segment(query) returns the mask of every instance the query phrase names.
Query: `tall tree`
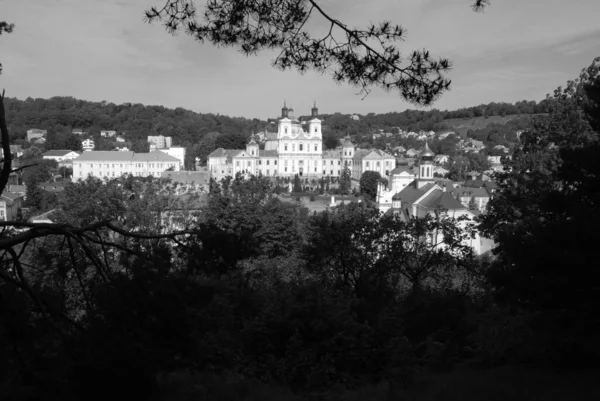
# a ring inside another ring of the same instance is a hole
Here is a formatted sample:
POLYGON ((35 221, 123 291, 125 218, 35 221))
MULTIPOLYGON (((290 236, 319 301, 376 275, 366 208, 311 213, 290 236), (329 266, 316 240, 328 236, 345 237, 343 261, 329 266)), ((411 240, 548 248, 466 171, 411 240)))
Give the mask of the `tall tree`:
MULTIPOLYGON (((5 22, 6 21, 0 21, 0 35, 2 35, 4 33, 10 33, 12 32, 14 28, 14 24, 5 22)), ((2 65, 0 62, 0 75, 2 72, 2 65)))
POLYGON ((371 171, 365 171, 362 175, 359 182, 360 188, 360 192, 365 195, 369 197, 371 200, 375 200, 377 195, 377 188, 378 184, 383 180, 379 172, 371 171))

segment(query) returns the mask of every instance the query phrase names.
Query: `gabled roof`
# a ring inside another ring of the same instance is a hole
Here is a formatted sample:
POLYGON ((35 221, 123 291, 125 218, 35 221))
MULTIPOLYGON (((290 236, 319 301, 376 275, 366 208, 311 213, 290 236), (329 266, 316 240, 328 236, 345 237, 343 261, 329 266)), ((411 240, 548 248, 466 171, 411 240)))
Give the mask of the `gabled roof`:
POLYGON ((412 204, 424 195, 437 184, 433 183, 429 183, 418 189, 416 186, 416 181, 413 181, 399 192, 392 197, 393 200, 399 200, 405 203, 412 204))
POLYGON ((274 133, 269 132, 265 133, 265 140, 277 140, 277 133, 274 133))
MULTIPOLYGON (((168 154, 161 151, 152 151, 148 153, 133 153, 133 161, 151 161, 172 162, 180 162, 180 160, 168 154)), ((130 153, 128 152, 119 152, 120 153, 130 153)))
POLYGON ((79 162, 84 161, 130 161, 133 159, 134 151, 86 151, 81 154, 78 158, 73 160, 79 162))
POLYGON ((3 199, 7 200, 12 203, 13 202, 18 199, 22 197, 23 196, 18 194, 7 192, 3 192, 0 196, 3 199))
POLYGON ((74 151, 68 150, 50 150, 46 152, 41 156, 48 156, 57 157, 61 157, 73 152, 79 154, 79 153, 74 151))
POLYGON ((418 204, 430 210, 440 209, 453 210, 465 210, 466 208, 448 192, 436 189, 422 200, 418 204))
POLYGON ((411 175, 415 175, 412 173, 412 169, 407 165, 401 165, 396 167, 390 172, 390 176, 403 174, 405 175, 407 174, 411 175))
POLYGON ((490 197, 489 193, 486 188, 482 187, 461 187, 459 188, 453 188, 450 190, 453 194, 457 194, 461 197, 473 197, 477 198, 482 197, 490 197))

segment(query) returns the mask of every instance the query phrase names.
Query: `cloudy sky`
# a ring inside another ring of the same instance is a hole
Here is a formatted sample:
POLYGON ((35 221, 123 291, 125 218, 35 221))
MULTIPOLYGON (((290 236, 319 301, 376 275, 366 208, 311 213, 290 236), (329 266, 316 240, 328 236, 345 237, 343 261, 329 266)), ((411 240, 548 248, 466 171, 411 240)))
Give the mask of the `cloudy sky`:
MULTIPOLYGON (((171 36, 158 24, 146 24, 143 19, 144 10, 152 6, 162 6, 166 0, 0 0, 0 19, 15 23, 13 34, 0 36, 0 61, 5 68, 0 80, 0 88, 5 88, 8 96, 23 99, 31 97, 71 96, 92 101, 127 102, 161 105, 235 116, 265 118, 277 115, 285 97, 298 115, 308 113, 314 99, 323 113, 382 113, 413 108, 394 94, 375 90, 364 100, 353 87, 335 85, 329 76, 310 73, 301 76, 295 71, 281 72, 270 67, 274 52, 248 58, 233 49, 216 48, 209 44, 201 44, 183 34, 171 36)), ((352 26, 365 26, 369 23, 388 20, 401 25, 407 32, 406 40, 399 44, 402 51, 426 48, 435 56, 448 58, 453 62, 452 89, 433 105, 440 109, 452 109, 496 101, 540 100, 558 86, 575 77, 600 54, 600 0, 494 0, 484 14, 471 12, 469 0, 321 0, 322 7, 330 14, 352 26)), ((325 25, 317 16, 310 27, 317 30, 325 25)), ((200 8, 207 0, 196 0, 200 8)))

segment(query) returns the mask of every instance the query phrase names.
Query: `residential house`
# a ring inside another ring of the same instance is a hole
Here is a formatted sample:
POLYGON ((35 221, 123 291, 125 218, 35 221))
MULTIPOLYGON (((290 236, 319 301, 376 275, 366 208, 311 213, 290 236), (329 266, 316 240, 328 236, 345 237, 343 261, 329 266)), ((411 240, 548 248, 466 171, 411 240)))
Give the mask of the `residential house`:
POLYGON ((446 169, 440 166, 436 166, 433 171, 434 171, 434 175, 440 176, 443 177, 449 174, 449 170, 446 169))
POLYGON ((84 151, 93 151, 95 147, 95 143, 94 140, 88 138, 87 140, 82 141, 82 147, 84 151))
POLYGON ((502 156, 488 156, 487 158, 491 165, 497 165, 501 164, 501 160, 502 156))
POLYGON ((204 169, 200 171, 166 171, 161 173, 161 177, 170 179, 175 184, 179 184, 177 188, 177 193, 180 194, 194 192, 206 192, 208 191, 211 175, 209 169, 204 169))
POLYGON ((411 158, 416 156, 419 152, 416 150, 412 148, 407 151, 406 152, 406 156, 411 158))
POLYGON ((175 147, 163 148, 159 148, 158 150, 176 158, 180 161, 180 166, 183 170, 185 160, 186 148, 177 146, 173 146, 175 147))
POLYGON ((23 205, 23 196, 13 193, 5 192, 0 195, 0 221, 13 221, 18 219, 21 209, 23 205))
POLYGON ((54 160, 58 162, 75 159, 81 155, 78 152, 69 150, 50 150, 42 154, 44 160, 54 160))
POLYGON ((434 159, 434 162, 439 165, 448 163, 449 159, 449 155, 445 155, 441 154, 442 155, 436 155, 434 159))
POLYGON ((478 211, 481 212, 485 212, 488 203, 490 199, 490 194, 485 187, 472 187, 462 186, 464 187, 453 188, 449 188, 449 192, 464 206, 468 208, 472 200, 474 201, 478 211))
POLYGON ((126 142, 125 138, 122 136, 118 136, 115 138, 116 142, 122 143, 126 142))
POLYGON ((34 129, 31 129, 27 130, 27 141, 31 141, 35 139, 44 138, 47 134, 47 130, 45 130, 33 128, 34 129))
POLYGON ((51 224, 55 222, 54 220, 54 216, 53 216, 56 210, 52 208, 52 210, 46 212, 29 218, 29 222, 32 223, 38 223, 38 224, 42 223, 51 224))
POLYGON ((101 130, 100 133, 101 137, 114 137, 117 135, 117 131, 113 130, 101 130))
POLYGON ((172 144, 172 137, 168 136, 166 137, 162 135, 158 135, 160 136, 148 136, 147 139, 148 142, 155 145, 157 150, 158 149, 171 148, 172 144))
POLYGON ((26 190, 26 186, 24 185, 9 185, 8 192, 19 196, 22 196, 25 201, 26 190))
POLYGON ((81 128, 75 128, 72 130, 72 134, 79 135, 87 135, 87 131, 81 128))

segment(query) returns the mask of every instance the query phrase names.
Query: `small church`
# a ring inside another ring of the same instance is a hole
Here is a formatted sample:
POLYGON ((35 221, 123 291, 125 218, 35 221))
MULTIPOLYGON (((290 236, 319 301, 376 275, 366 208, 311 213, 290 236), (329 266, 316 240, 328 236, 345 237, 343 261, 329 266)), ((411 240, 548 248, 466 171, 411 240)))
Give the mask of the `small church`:
MULTIPOLYGON (((452 195, 451 191, 447 189, 446 185, 436 183, 434 177, 434 162, 435 154, 431 151, 426 143, 424 149, 420 152, 416 172, 409 169, 407 165, 397 164, 395 169, 391 171, 387 188, 379 183, 377 194, 377 201, 380 212, 398 214, 406 221, 415 218, 420 218, 439 211, 450 217, 457 218, 467 216, 471 221, 475 216, 471 211, 452 195)), ((468 242, 474 249, 477 254, 481 254, 481 239, 478 235, 468 242)))

